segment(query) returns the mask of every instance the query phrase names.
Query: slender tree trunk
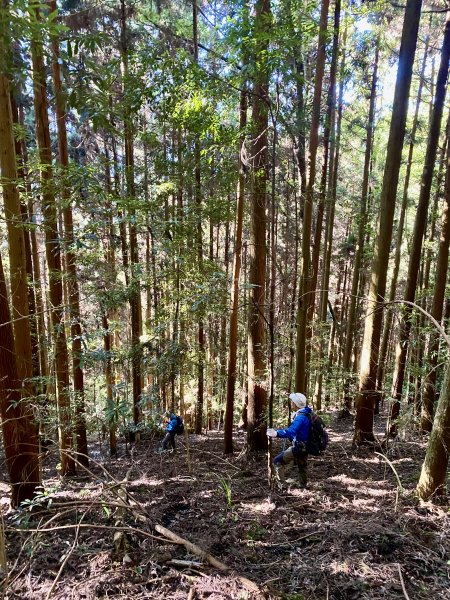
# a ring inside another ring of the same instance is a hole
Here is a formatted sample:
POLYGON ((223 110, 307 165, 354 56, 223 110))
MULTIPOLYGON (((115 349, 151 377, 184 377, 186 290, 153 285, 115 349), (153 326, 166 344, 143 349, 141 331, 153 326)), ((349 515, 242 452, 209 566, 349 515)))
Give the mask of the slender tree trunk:
MULTIPOLYGON (((66 123, 59 56, 59 44, 57 39, 52 40, 53 59, 52 63, 56 105, 56 116, 58 139, 59 160, 62 168, 63 184, 62 196, 64 209, 62 209, 64 222, 66 267, 68 272, 67 283, 69 304, 70 326, 70 333, 72 340, 72 360, 74 395, 76 418, 75 430, 76 434, 77 459, 83 466, 89 467, 84 398, 84 376, 82 366, 82 340, 80 298, 75 256, 74 252, 75 240, 72 211, 70 203, 70 191, 67 173, 69 162, 66 123)), ((50 0, 49 7, 52 12, 57 10, 56 0, 50 0)))
MULTIPOLYGON (((195 432, 201 435, 203 420, 204 388, 205 352, 205 336, 203 318, 200 316, 198 324, 198 386, 195 425, 195 432)), ((197 228, 196 237, 199 273, 203 271, 203 251, 202 228, 202 197, 200 161, 201 157, 200 150, 200 143, 197 135, 194 142, 195 180, 195 200, 197 211, 197 228)), ((198 64, 198 9, 196 0, 192 0, 193 16, 193 38, 194 60, 195 64, 198 64)))
POLYGON ((267 147, 269 66, 267 61, 268 35, 271 25, 271 15, 270 0, 256 0, 254 21, 256 45, 254 60, 255 67, 252 110, 253 138, 251 147, 253 184, 251 199, 251 223, 249 283, 251 287, 250 296, 248 331, 248 399, 247 414, 248 418, 247 439, 249 451, 266 450, 267 444, 265 414, 267 402, 265 325, 266 271, 266 185, 268 161, 267 147))
MULTIPOLYGON (((431 314, 437 322, 441 322, 443 315, 446 283, 448 279, 448 260, 450 240, 450 142, 447 146, 447 170, 445 188, 445 197, 442 218, 441 231, 435 278, 435 284, 431 314)), ((421 430, 424 432, 430 432, 433 419, 434 405, 436 393, 436 384, 438 363, 439 347, 439 339, 435 334, 430 336, 428 351, 428 357, 427 374, 424 385, 424 390, 422 402, 421 421, 421 430)))
POLYGON ((364 335, 360 363, 359 390, 356 401, 356 414, 354 443, 357 445, 374 440, 373 430, 374 398, 376 391, 376 373, 378 361, 382 319, 382 308, 384 301, 395 205, 408 106, 408 102, 421 8, 422 0, 407 0, 404 19, 391 122, 380 202, 380 213, 366 313, 364 335))
MULTIPOLYGON (((391 303, 395 298, 400 264, 402 243, 405 217, 408 206, 408 197, 413 155, 416 137, 417 128, 419 123, 419 113, 422 97, 422 91, 428 55, 429 38, 427 38, 425 44, 424 53, 421 68, 415 111, 410 136, 409 149, 404 182, 402 201, 396 236, 394 262, 388 300, 391 303)), ((380 356, 377 371, 377 387, 376 404, 379 404, 380 397, 384 379, 384 373, 386 362, 388 344, 391 334, 393 315, 393 311, 388 310, 386 314, 380 351, 380 356)))
POLYGON ((233 453, 233 426, 234 400, 237 372, 236 373, 238 342, 238 322, 239 284, 242 254, 242 237, 245 191, 246 166, 244 161, 245 139, 244 131, 247 123, 247 98, 245 84, 240 97, 240 128, 241 134, 239 148, 239 173, 235 229, 235 243, 233 272, 231 296, 231 307, 229 331, 229 348, 227 382, 227 393, 224 428, 224 454, 233 453))
POLYGON ((372 82, 370 95, 368 121, 366 128, 366 144, 363 177, 358 222, 358 234, 353 269, 353 273, 348 312, 346 320, 346 326, 345 343, 343 355, 343 362, 342 366, 346 380, 344 386, 344 400, 345 408, 348 412, 351 407, 350 386, 351 378, 349 374, 354 340, 354 334, 356 319, 357 298, 362 264, 367 214, 367 202, 369 187, 369 177, 374 134, 374 122, 376 99, 379 50, 379 37, 376 42, 372 82))
POLYGON ((421 500, 428 500, 434 496, 441 495, 445 492, 445 487, 448 474, 448 464, 450 452, 450 362, 448 362, 445 369, 444 378, 429 441, 417 488, 417 492, 421 500))
MULTIPOLYGON (((424 234, 435 165, 445 98, 450 56, 450 12, 448 14, 441 53, 441 62, 438 74, 434 104, 424 165, 422 176, 418 206, 416 213, 412 245, 410 255, 406 288, 404 296, 404 300, 408 302, 414 302, 424 234)), ((396 361, 393 382, 392 395, 394 399, 387 427, 387 433, 394 436, 398 433, 396 421, 400 412, 400 403, 402 395, 411 326, 412 306, 407 304, 401 324, 400 337, 396 351, 396 361)))
MULTIPOLYGON (((49 296, 51 315, 51 324, 54 343, 55 367, 58 407, 60 451, 61 455, 61 472, 62 476, 75 474, 75 463, 70 453, 72 433, 72 418, 70 402, 68 356, 64 322, 64 317, 61 257, 60 239, 57 224, 57 217, 53 176, 51 149, 51 142, 48 115, 48 105, 42 44, 40 39, 34 38, 31 43, 31 48, 33 71, 34 101, 37 137, 41 170, 42 200, 46 246, 46 256, 49 274, 49 296)), ((29 4, 39 20, 39 9, 36 3, 29 4)))
POLYGON ((309 176, 306 193, 303 219, 301 275, 297 314, 296 374, 295 381, 295 392, 307 393, 306 354, 306 341, 308 308, 310 303, 311 279, 311 254, 310 250, 313 206, 316 174, 316 161, 319 139, 320 113, 323 79, 325 64, 327 23, 329 4, 329 0, 322 0, 320 20, 314 92, 309 144, 309 176))
MULTIPOLYGON (((323 267, 320 301, 320 321, 324 329, 326 323, 329 298, 328 290, 330 278, 334 222, 337 193, 337 184, 340 154, 343 105, 343 99, 345 83, 345 71, 347 30, 344 29, 342 44, 342 57, 340 67, 340 78, 337 113, 337 122, 334 126, 334 115, 331 132, 331 139, 329 177, 327 195, 326 224, 326 230, 324 246, 323 267)), ((316 410, 320 410, 322 402, 323 373, 324 367, 319 370, 317 378, 315 392, 314 405, 316 410)), ((325 338, 322 334, 319 344, 319 364, 324 364, 325 352, 325 338)))
MULTIPOLYGON (((306 363, 308 364, 310 351, 310 342, 312 334, 312 325, 315 309, 316 290, 319 272, 319 263, 323 226, 323 220, 325 208, 325 202, 327 195, 327 181, 329 184, 329 160, 332 164, 334 158, 331 154, 330 149, 330 141, 333 133, 335 115, 336 93, 336 79, 338 59, 340 18, 341 4, 340 0, 336 0, 335 4, 332 54, 329 79, 329 85, 327 101, 327 113, 325 119, 323 138, 324 151, 318 204, 317 209, 311 266, 312 274, 311 286, 308 300, 309 306, 307 333, 308 338, 306 363)), ((318 292, 320 297, 322 292, 318 292)))
MULTIPOLYGON (((133 403, 133 416, 135 425, 140 422, 142 413, 140 403, 142 391, 142 378, 141 369, 142 349, 141 345, 142 327, 141 290, 139 271, 139 250, 137 236, 137 229, 134 209, 129 209, 129 235, 130 267, 130 282, 131 288, 130 297, 132 363, 133 403)), ((126 0, 121 0, 121 37, 120 46, 123 75, 124 103, 124 129, 125 151, 125 179, 128 198, 133 201, 136 195, 134 175, 133 125, 131 111, 127 104, 131 100, 127 97, 129 72, 128 65, 128 34, 126 26, 127 21, 126 6, 126 0)))

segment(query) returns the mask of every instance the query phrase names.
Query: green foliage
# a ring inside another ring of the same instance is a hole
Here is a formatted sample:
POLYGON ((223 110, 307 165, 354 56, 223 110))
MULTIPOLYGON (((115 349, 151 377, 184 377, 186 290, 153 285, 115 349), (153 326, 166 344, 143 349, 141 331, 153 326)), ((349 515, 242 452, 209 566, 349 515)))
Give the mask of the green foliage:
POLYGON ((219 483, 219 487, 223 492, 225 496, 228 508, 231 509, 233 505, 232 492, 232 480, 231 476, 227 474, 226 476, 218 475, 219 483))

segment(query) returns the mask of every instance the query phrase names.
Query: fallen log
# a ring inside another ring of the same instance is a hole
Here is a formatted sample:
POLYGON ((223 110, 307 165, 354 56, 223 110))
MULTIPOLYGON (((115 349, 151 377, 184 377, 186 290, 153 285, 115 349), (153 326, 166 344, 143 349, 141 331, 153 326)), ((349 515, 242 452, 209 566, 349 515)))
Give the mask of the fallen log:
MULTIPOLYGON (((170 530, 158 524, 155 525, 155 530, 172 541, 182 544, 193 554, 199 557, 205 562, 207 562, 216 568, 221 571, 232 573, 232 569, 227 565, 208 553, 198 546, 179 536, 170 530)), ((254 592, 261 592, 257 584, 245 577, 236 574, 237 577, 246 588, 254 592)))

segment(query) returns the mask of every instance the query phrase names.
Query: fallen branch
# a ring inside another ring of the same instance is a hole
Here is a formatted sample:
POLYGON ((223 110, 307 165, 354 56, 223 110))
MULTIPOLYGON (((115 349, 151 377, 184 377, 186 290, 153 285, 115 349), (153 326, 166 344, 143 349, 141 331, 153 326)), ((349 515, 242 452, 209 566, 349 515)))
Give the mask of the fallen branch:
POLYGON ((403 578, 401 571, 401 567, 400 564, 397 563, 398 573, 399 571, 399 576, 403 592, 406 599, 406 600, 410 600, 406 590, 403 578))
MULTIPOLYGON (((200 557, 203 561, 207 562, 216 568, 221 571, 230 572, 232 571, 230 567, 220 561, 212 555, 208 553, 198 546, 179 536, 161 525, 155 525, 155 530, 169 539, 177 543, 182 544, 193 554, 200 557)), ((244 586, 254 592, 259 592, 260 590, 257 584, 247 578, 238 575, 239 579, 244 586)))
POLYGON ((166 563, 169 564, 182 567, 196 567, 196 568, 204 566, 203 562, 175 559, 172 559, 166 563))

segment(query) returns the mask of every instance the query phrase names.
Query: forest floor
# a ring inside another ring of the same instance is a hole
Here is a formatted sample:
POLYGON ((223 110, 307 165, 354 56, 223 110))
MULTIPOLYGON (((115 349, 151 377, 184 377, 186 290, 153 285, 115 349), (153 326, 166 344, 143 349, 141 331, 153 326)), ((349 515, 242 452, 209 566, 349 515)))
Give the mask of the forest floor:
MULTIPOLYGON (((277 598, 288 600, 335 600, 380 599, 433 600, 450 598, 450 514, 448 504, 422 504, 413 496, 426 446, 415 438, 394 441, 383 457, 368 450, 351 448, 352 421, 328 414, 330 443, 324 456, 309 459, 309 488, 303 491, 293 486, 283 493, 268 491, 266 458, 249 458, 244 451, 245 433, 236 433, 236 453, 230 459, 222 454, 222 433, 214 432, 204 436, 189 435, 190 475, 184 438, 179 438, 175 454, 156 454, 157 440, 143 442, 127 456, 123 445, 118 459, 110 460, 100 444, 94 450, 90 476, 61 481, 54 475, 57 455, 47 454, 44 467, 45 493, 29 508, 4 515, 8 579, 3 593, 6 600, 77 599, 168 599, 255 600, 277 598), (221 570, 179 544, 167 539, 158 524, 193 543, 229 567, 228 571, 221 570)), ((8 487, 2 484, 2 507, 6 508, 8 487)), ((383 429, 383 417, 375 417, 380 434, 383 429)), ((275 441, 274 450, 281 448, 281 440, 275 441)))

